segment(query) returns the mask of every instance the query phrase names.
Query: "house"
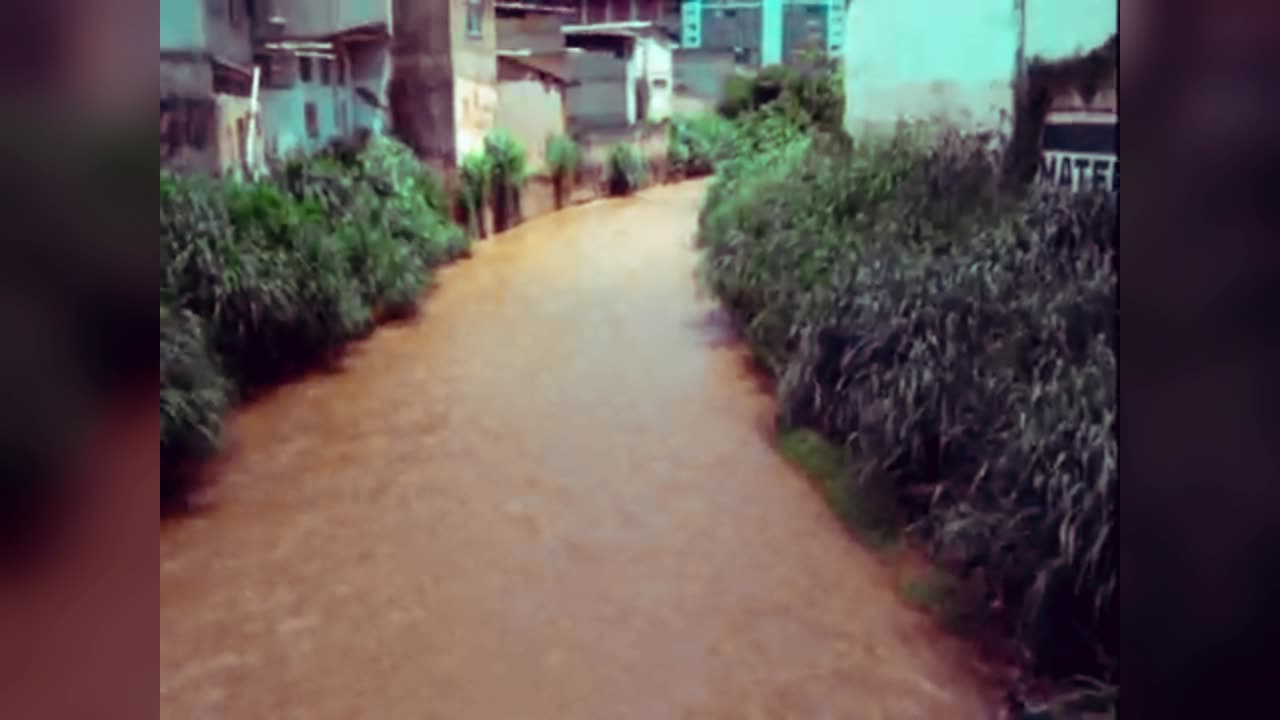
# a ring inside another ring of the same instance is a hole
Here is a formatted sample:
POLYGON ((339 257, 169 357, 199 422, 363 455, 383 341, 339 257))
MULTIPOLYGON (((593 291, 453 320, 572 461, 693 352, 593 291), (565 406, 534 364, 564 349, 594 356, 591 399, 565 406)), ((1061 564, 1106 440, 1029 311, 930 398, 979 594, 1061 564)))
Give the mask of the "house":
POLYGON ((339 139, 365 132, 380 133, 388 129, 387 90, 391 67, 390 49, 393 26, 390 4, 385 0, 257 0, 254 27, 256 58, 263 75, 260 98, 264 143, 267 156, 278 160, 298 152, 314 152, 339 139))
POLYGON ((498 56, 498 109, 497 126, 511 132, 525 148, 527 166, 536 170, 544 166, 547 143, 551 137, 566 133, 565 95, 567 88, 576 84, 566 49, 563 27, 566 20, 576 16, 575 10, 561 3, 516 2, 495 2, 498 56))
POLYGON ((484 139, 496 126, 498 105, 495 0, 391 0, 396 26, 396 40, 392 52, 393 68, 388 92, 393 132, 427 162, 446 171, 457 167, 461 157, 482 148, 484 139))
POLYGON ((160 158, 162 167, 214 175, 240 175, 258 168, 262 162, 260 128, 255 127, 251 105, 253 82, 253 58, 250 30, 251 21, 246 0, 160 0, 160 158))
POLYGON ((571 128, 578 129, 614 128, 633 125, 639 121, 655 123, 669 118, 672 111, 674 84, 672 59, 675 44, 662 27, 646 20, 586 25, 567 25, 563 28, 566 44, 571 50, 572 63, 578 84, 568 89, 566 100, 571 128))

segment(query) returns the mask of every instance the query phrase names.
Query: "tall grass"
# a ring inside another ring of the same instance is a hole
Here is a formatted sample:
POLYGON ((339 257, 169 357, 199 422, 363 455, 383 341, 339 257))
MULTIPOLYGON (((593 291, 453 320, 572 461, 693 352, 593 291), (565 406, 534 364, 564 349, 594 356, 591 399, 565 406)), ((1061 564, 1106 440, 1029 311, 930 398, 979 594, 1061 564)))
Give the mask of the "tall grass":
POLYGON ((496 232, 506 230, 519 220, 521 191, 527 179, 528 172, 524 146, 508 131, 499 128, 491 132, 485 139, 485 153, 488 159, 491 201, 496 232))
POLYGON ((618 143, 610 149, 606 162, 606 187, 609 195, 620 196, 632 194, 643 187, 648 179, 648 166, 640 150, 633 145, 626 143, 618 143))
POLYGON ((485 237, 487 233, 484 218, 484 209, 487 204, 490 192, 491 163, 486 153, 482 151, 475 151, 464 156, 459 169, 459 180, 458 201, 467 225, 468 234, 473 237, 485 237))
POLYGON ((1116 483, 1115 384, 1117 211, 1115 197, 1012 189, 1003 183, 1001 158, 980 141, 945 133, 928 139, 904 129, 893 136, 854 144, 810 133, 793 136, 767 128, 768 112, 754 113, 755 127, 739 131, 763 150, 723 164, 700 217, 703 280, 738 318, 755 353, 778 378, 785 423, 812 429, 849 451, 854 461, 844 481, 851 489, 889 481, 913 536, 924 542, 941 567, 986 593, 985 604, 1005 609, 993 619, 1026 653, 1034 669, 1058 676, 1081 672, 1104 676, 1114 672, 1115 514, 1116 483))
POLYGON ((562 208, 566 203, 575 182, 581 161, 581 147, 568 135, 556 135, 548 141, 546 156, 547 169, 552 180, 555 205, 557 209, 562 208))
POLYGON ((467 238, 442 214, 446 204, 440 182, 400 144, 377 137, 361 149, 337 148, 313 157, 292 159, 264 182, 241 183, 162 174, 160 220, 161 269, 162 481, 166 494, 181 491, 190 464, 217 450, 221 418, 233 401, 336 356, 347 342, 368 333, 379 318, 408 314, 419 303, 433 267, 467 252, 467 238))

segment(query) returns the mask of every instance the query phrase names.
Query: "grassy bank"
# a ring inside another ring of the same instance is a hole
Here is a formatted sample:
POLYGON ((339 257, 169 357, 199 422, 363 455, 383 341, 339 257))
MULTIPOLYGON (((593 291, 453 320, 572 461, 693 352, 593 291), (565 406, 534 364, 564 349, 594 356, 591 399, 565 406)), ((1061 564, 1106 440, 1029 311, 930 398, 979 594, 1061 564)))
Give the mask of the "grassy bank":
POLYGON ((439 182, 404 146, 385 138, 374 138, 366 147, 337 147, 313 157, 294 160, 260 182, 222 181, 162 174, 160 221, 161 267, 160 345, 161 367, 161 486, 166 500, 181 498, 195 466, 219 450, 223 417, 235 403, 262 389, 335 357, 348 342, 368 334, 379 320, 410 315, 421 300, 435 266, 468 253, 466 235, 448 219, 449 201, 439 182))
MULTIPOLYGON (((821 103, 810 103, 784 83, 780 92, 741 93, 728 153, 722 150, 700 220, 703 282, 737 319, 760 362, 777 378, 785 428, 781 448, 814 475, 838 514, 872 544, 884 546, 894 525, 932 560, 935 570, 903 585, 904 596, 945 616, 960 608, 984 608, 984 629, 1008 640, 1031 676, 1064 679, 1080 673, 1116 683, 1114 530, 1116 489, 1115 386, 1117 205, 1113 195, 1063 195, 1006 181, 1004 158, 981 139, 907 129, 854 143, 834 128, 821 103)), ((819 85, 795 79, 811 97, 819 85)))

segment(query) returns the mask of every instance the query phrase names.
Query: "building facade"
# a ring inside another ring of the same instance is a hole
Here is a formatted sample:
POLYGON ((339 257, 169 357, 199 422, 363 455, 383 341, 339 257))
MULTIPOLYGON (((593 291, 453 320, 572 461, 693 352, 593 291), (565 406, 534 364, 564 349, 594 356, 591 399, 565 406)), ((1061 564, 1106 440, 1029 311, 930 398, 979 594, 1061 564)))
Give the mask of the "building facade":
POLYGON ((839 55, 844 45, 846 0, 684 0, 672 4, 677 14, 681 48, 733 53, 738 64, 756 67, 785 62, 797 52, 811 50, 839 55))
POLYGON ((293 154, 314 152, 339 139, 363 133, 382 133, 388 128, 387 87, 390 77, 393 18, 388 0, 256 0, 254 23, 255 56, 263 76, 260 98, 265 150, 268 157, 278 161, 293 154))
POLYGON ((462 157, 483 147, 484 138, 496 125, 498 105, 495 0, 392 0, 396 28, 389 95, 393 132, 427 162, 443 169, 456 168, 462 157))
POLYGON ((258 168, 262 162, 260 128, 255 129, 251 109, 253 62, 249 8, 246 0, 160 0, 160 160, 163 168, 217 175, 240 175, 258 168))

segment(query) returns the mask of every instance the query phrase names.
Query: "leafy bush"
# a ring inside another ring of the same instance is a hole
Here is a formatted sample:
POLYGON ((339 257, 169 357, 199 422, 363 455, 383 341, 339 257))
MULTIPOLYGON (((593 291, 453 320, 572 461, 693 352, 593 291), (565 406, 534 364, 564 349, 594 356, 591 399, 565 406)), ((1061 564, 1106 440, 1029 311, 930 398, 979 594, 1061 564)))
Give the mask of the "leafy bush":
POLYGON ((620 142, 611 148, 607 159, 606 172, 606 183, 609 194, 617 196, 628 195, 643 187, 647 179, 648 167, 640 151, 632 145, 620 142))
POLYGON ((549 140, 546 153, 546 164, 553 183, 556 208, 563 207, 576 178, 581 159, 581 150, 578 144, 570 137, 566 135, 556 135, 549 140))
POLYGON ((719 162, 730 157, 734 149, 734 124, 718 115, 711 114, 693 117, 674 117, 668 128, 668 160, 671 170, 678 175, 688 177, 702 176, 713 172, 719 162))
MULTIPOLYGON (((162 174, 160 220, 161 267, 162 457, 167 478, 176 478, 186 462, 211 453, 231 394, 248 392, 304 370, 339 351, 345 343, 370 331, 377 317, 402 315, 416 307, 433 267, 468 251, 465 235, 444 216, 445 197, 438 179, 397 142, 375 137, 362 146, 338 145, 316 156, 291 159, 267 181, 244 183, 162 174)), ((180 488, 181 482, 166 481, 166 492, 180 488)))
POLYGON ((500 231, 507 229, 518 218, 520 210, 520 193, 527 176, 525 149, 519 141, 507 131, 500 128, 491 132, 485 139, 485 152, 489 165, 490 194, 493 210, 495 230, 500 231))
POLYGON ((209 457, 217 451, 220 445, 223 417, 230 405, 229 386, 210 350, 203 322, 190 311, 173 309, 162 304, 160 308, 161 431, 160 446, 162 496, 166 501, 182 490, 189 463, 209 457))
POLYGON ((487 235, 484 220, 484 210, 489 194, 491 167, 489 159, 483 151, 469 153, 463 159, 459 169, 459 181, 458 201, 467 225, 468 233, 475 237, 483 237, 487 235))
POLYGON ((901 131, 895 137, 852 144, 821 139, 790 141, 725 166, 710 190, 700 221, 704 280, 742 322, 755 351, 778 378, 785 421, 850 447, 858 469, 846 479, 853 486, 891 481, 914 534, 927 540, 937 563, 962 577, 981 567, 989 602, 1008 608, 1006 631, 1021 643, 1039 670, 1053 673, 1104 672, 1112 667, 1116 466, 1115 381, 1117 212, 1115 197, 1002 187, 1001 162, 982 141, 946 134, 921 144, 919 134, 901 131))
POLYGON ((723 99, 718 108, 720 114, 729 119, 739 120, 770 106, 790 116, 790 120, 804 128, 818 128, 828 132, 841 128, 844 110, 844 90, 839 61, 824 54, 810 52, 802 55, 790 64, 765 66, 751 76, 730 76, 726 81, 723 99))

